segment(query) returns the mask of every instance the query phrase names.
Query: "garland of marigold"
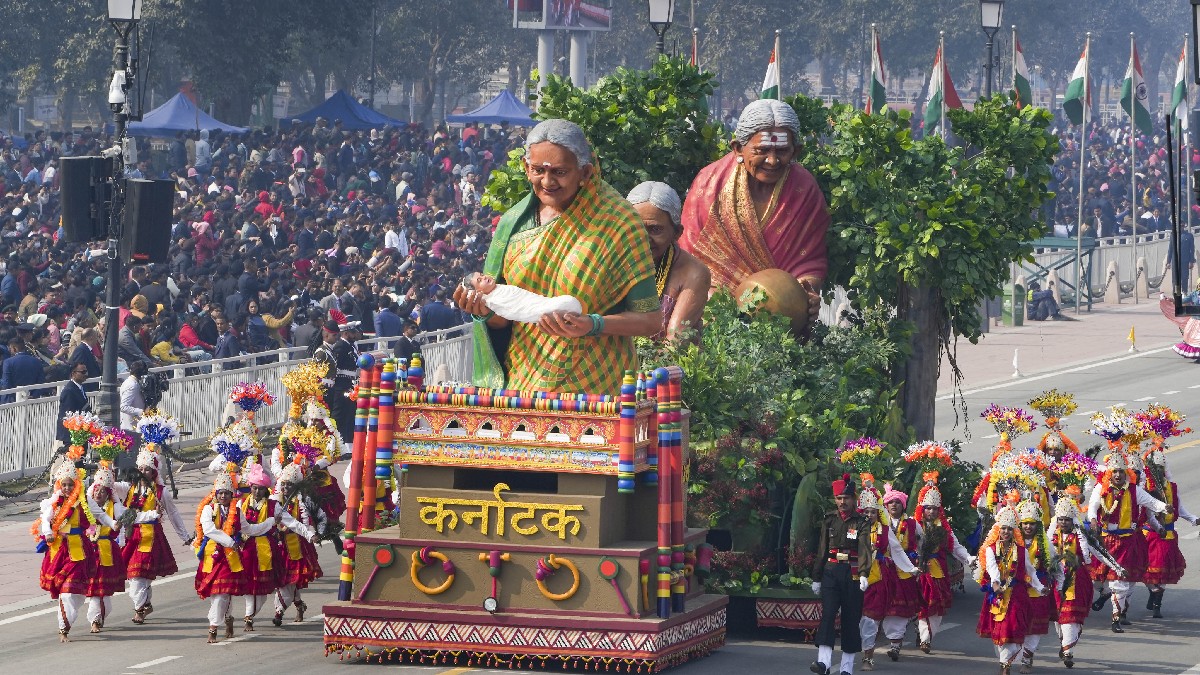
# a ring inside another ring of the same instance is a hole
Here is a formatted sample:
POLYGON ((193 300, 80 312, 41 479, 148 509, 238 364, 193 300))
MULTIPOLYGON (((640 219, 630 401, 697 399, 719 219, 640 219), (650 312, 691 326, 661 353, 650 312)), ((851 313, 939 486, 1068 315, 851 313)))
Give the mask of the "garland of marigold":
MULTIPOLYGON (((213 503, 215 495, 215 490, 204 497, 198 507, 195 519, 196 535, 196 545, 198 550, 200 542, 204 539, 202 520, 202 513, 205 507, 213 503)), ((231 500, 229 509, 224 522, 221 526, 222 531, 232 538, 235 524, 235 516, 238 510, 237 507, 239 501, 236 497, 231 500)))
MULTIPOLYGON (((976 574, 976 581, 982 583, 983 574, 987 571, 984 562, 987 549, 996 544, 999 540, 1000 529, 998 524, 993 524, 991 529, 983 542, 977 552, 977 558, 979 562, 976 574)), ((1023 534, 1020 528, 1013 528, 1013 542, 1018 545, 1023 546, 1025 545, 1023 534)))

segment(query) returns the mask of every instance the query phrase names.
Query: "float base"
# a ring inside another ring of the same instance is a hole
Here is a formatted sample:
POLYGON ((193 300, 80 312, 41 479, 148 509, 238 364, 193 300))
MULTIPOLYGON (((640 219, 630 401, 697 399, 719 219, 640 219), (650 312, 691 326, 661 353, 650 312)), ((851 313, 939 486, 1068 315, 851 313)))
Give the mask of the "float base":
POLYGON ((727 596, 703 595, 688 601, 688 610, 668 618, 619 619, 554 615, 529 612, 494 614, 352 604, 344 601, 324 605, 324 642, 327 656, 336 652, 341 658, 365 658, 369 661, 444 664, 481 667, 542 668, 548 665, 619 672, 659 672, 693 659, 701 658, 725 644, 727 596))

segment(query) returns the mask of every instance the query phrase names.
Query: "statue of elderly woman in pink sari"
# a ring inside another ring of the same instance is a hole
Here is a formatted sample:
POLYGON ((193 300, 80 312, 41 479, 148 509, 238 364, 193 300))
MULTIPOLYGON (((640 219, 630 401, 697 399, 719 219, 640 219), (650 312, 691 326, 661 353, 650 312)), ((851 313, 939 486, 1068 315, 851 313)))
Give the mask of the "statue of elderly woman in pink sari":
POLYGON ((731 144, 732 152, 702 170, 692 184, 683 207, 681 247, 706 264, 712 273, 713 288, 722 287, 734 292, 747 281, 766 280, 759 285, 770 295, 799 300, 777 310, 793 318, 793 327, 800 318, 814 321, 820 306, 819 293, 827 272, 827 251, 825 237, 831 219, 824 196, 812 173, 795 162, 800 123, 792 107, 778 100, 762 99, 749 104, 742 112, 731 144), (798 288, 778 288, 778 279, 798 288))

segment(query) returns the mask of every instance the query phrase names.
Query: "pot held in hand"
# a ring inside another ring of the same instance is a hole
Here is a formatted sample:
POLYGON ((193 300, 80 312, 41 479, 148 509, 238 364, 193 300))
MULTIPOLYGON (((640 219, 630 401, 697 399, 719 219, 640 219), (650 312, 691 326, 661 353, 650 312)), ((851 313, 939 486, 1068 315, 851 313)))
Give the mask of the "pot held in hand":
POLYGON ((808 321, 809 295, 799 281, 788 272, 777 268, 771 268, 752 274, 740 283, 734 293, 740 308, 747 311, 754 306, 754 289, 760 290, 767 298, 758 308, 788 317, 791 321, 792 330, 795 335, 803 335, 807 328, 808 321))

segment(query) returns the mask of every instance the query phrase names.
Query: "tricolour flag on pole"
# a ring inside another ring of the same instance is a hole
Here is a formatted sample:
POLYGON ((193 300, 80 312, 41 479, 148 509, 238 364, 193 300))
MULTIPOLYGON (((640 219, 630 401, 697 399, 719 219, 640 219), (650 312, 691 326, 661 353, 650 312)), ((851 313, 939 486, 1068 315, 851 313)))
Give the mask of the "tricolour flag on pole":
POLYGON ((1187 78, 1187 44, 1185 43, 1177 65, 1171 105, 1172 114, 1178 119, 1182 129, 1186 131, 1189 127, 1188 95, 1187 78))
POLYGON ((763 99, 779 99, 780 95, 780 76, 776 60, 776 52, 772 50, 769 62, 764 79, 760 96, 763 99))
POLYGON ((882 112, 886 107, 886 86, 887 76, 883 61, 880 40, 873 24, 872 27, 872 44, 871 81, 866 112, 870 114, 876 114, 882 112))
POLYGON ((1083 122, 1085 105, 1090 105, 1091 94, 1089 85, 1088 66, 1090 42, 1082 54, 1072 74, 1064 95, 1063 109, 1070 121, 1077 125, 1083 122))
POLYGON ((1016 104, 1018 108, 1031 105, 1033 102, 1029 71, 1023 55, 1020 43, 1016 38, 1014 29, 1013 84, 1016 97, 1016 104))
POLYGON ((1143 73, 1136 47, 1132 47, 1131 58, 1124 81, 1122 85, 1120 102, 1124 111, 1132 116, 1134 125, 1144 134, 1153 134, 1153 126, 1147 100, 1147 90, 1144 80, 1143 73))
POLYGON ((946 108, 962 108, 963 106, 954 86, 943 57, 942 47, 939 47, 936 57, 929 85, 929 97, 925 108, 924 119, 924 126, 927 133, 940 122, 946 108))

